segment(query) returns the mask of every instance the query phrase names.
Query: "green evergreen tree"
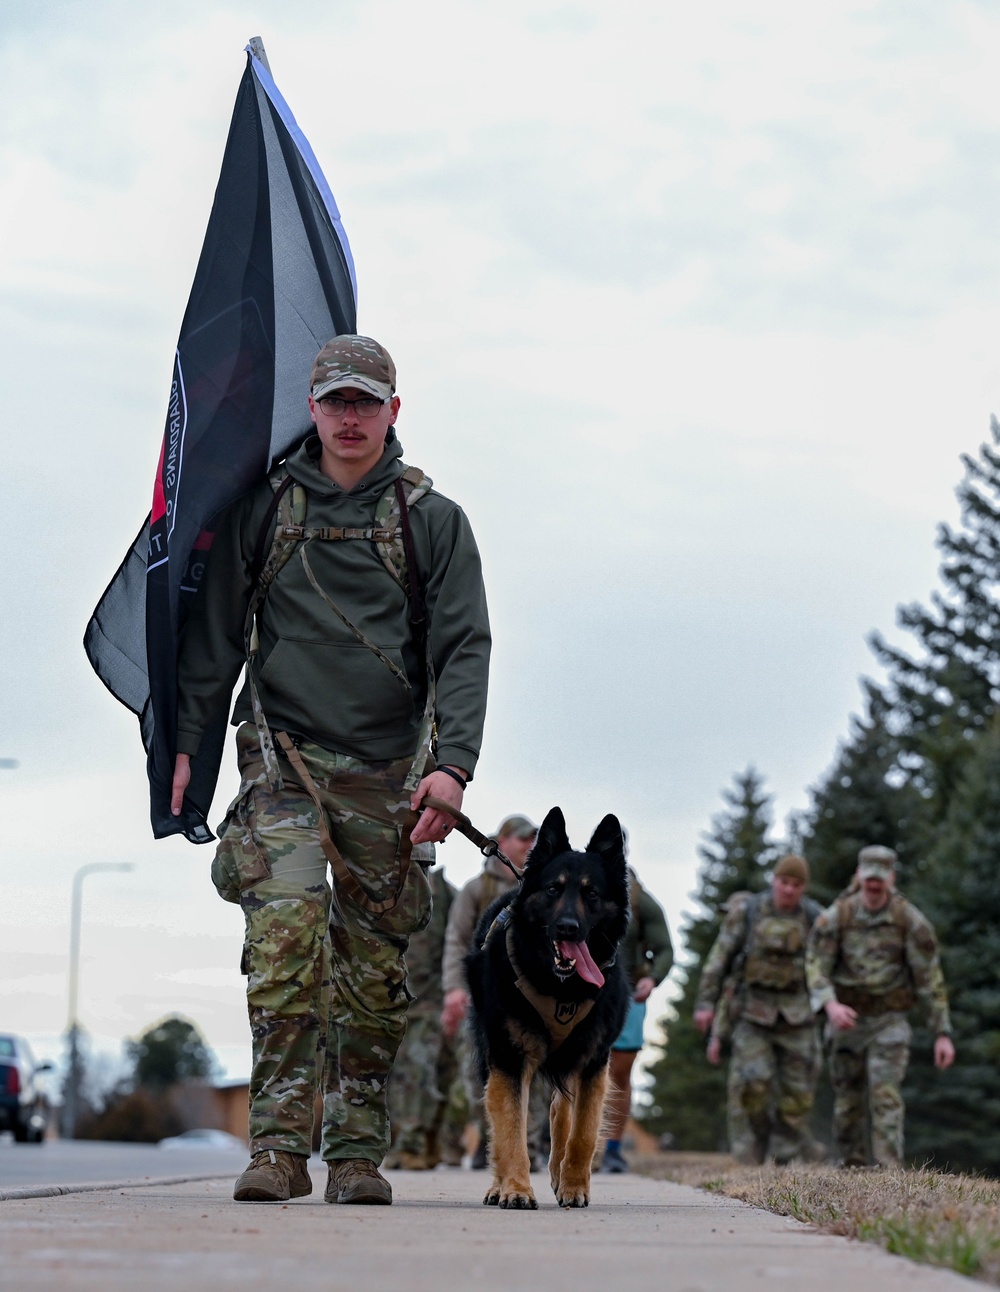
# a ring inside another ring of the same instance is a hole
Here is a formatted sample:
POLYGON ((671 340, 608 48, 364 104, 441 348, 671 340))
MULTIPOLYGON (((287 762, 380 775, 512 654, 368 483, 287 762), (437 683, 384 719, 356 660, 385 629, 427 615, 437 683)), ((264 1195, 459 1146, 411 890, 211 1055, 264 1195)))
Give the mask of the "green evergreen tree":
POLYGON ((134 1085, 161 1092, 173 1084, 211 1076, 214 1064, 213 1057, 196 1027, 188 1021, 176 1016, 171 1016, 149 1028, 136 1041, 129 1041, 126 1046, 127 1057, 134 1065, 134 1085))
POLYGON ((873 634, 870 645, 890 676, 882 694, 900 747, 900 765, 910 783, 921 795, 927 805, 925 845, 933 843, 933 831, 945 815, 978 735, 987 728, 1000 696, 1000 422, 991 418, 991 443, 981 445, 978 456, 962 455, 966 475, 957 490, 963 526, 957 531, 944 524, 939 527, 937 544, 943 555, 940 572, 945 591, 932 594, 930 607, 916 603, 899 608, 897 623, 915 637, 921 649, 917 657, 887 643, 880 634, 873 634))
POLYGON ((917 1027, 905 1094, 907 1105, 907 1154, 914 1162, 933 1161, 936 1165, 996 1174, 1000 1165, 1000 947, 1000 884, 997 877, 997 860, 1000 855, 1000 719, 994 718, 965 761, 965 772, 955 791, 937 845, 911 895, 937 929, 950 1001, 957 1056, 955 1067, 942 1074, 932 1067, 932 1038, 924 1027, 917 1027))
POLYGON ((821 783, 811 790, 811 807, 800 821, 801 849, 809 860, 811 875, 809 894, 823 905, 829 904, 851 881, 860 848, 872 843, 892 847, 899 855, 901 880, 916 866, 912 838, 925 810, 923 800, 901 771, 899 743, 890 731, 891 718, 883 693, 870 682, 863 682, 866 701, 864 718, 852 717, 850 738, 840 748, 833 766, 821 783))
POLYGON ((991 443, 962 458, 966 473, 957 490, 961 511, 961 527, 939 526, 942 588, 928 602, 900 607, 896 622, 916 640, 912 654, 874 633, 870 644, 889 676, 885 684, 866 683, 866 717, 854 720, 850 741, 840 751, 833 770, 815 791, 804 834, 818 897, 828 897, 846 880, 862 843, 885 843, 900 853, 899 885, 935 923, 955 1013, 959 1059, 953 1071, 938 1075, 931 1065, 931 1038, 918 1030, 908 1080, 907 1149, 915 1159, 997 1170, 998 1155, 993 1128, 1000 1128, 1000 1076, 997 1072, 999 991, 996 985, 997 915, 995 860, 1000 842, 1000 804, 997 800, 998 738, 995 730, 1000 696, 1000 423, 991 419, 991 443))
POLYGON ((681 998, 660 1023, 664 1039, 659 1055, 647 1068, 650 1085, 645 1093, 646 1105, 639 1119, 655 1135, 670 1134, 677 1149, 712 1151, 726 1147, 725 1069, 710 1066, 705 1056, 705 1038, 695 1029, 692 1016, 702 965, 719 932, 725 904, 735 892, 764 888, 767 870, 776 858, 777 848, 768 838, 771 827, 770 796, 764 792, 762 779, 753 768, 748 768, 723 795, 728 808, 713 819, 712 830, 699 850, 701 861, 695 898, 700 911, 688 917, 681 931, 686 950, 681 998))

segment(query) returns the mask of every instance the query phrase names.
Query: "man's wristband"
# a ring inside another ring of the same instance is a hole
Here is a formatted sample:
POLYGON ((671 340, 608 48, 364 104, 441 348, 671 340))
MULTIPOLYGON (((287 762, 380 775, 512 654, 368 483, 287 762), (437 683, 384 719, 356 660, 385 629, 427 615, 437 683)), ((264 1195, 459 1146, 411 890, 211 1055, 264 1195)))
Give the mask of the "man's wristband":
POLYGON ((452 768, 447 766, 438 766, 435 770, 446 774, 453 778, 463 789, 467 788, 468 781, 452 768))

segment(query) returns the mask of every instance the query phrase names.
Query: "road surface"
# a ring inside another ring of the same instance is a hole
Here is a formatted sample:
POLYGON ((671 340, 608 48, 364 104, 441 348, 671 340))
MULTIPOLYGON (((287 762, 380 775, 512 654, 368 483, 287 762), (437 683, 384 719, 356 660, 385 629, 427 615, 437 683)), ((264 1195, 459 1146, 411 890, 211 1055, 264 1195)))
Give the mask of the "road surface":
MULTIPOLYGON (((632 1175, 596 1177, 589 1209, 563 1212, 556 1206, 543 1176, 534 1177, 541 1208, 534 1212, 506 1212, 480 1205, 486 1181, 482 1172, 389 1173, 396 1197, 392 1208, 333 1206, 323 1204, 324 1164, 313 1159, 314 1195, 288 1204, 235 1204, 231 1199, 232 1180, 244 1164, 226 1153, 219 1177, 0 1200, 0 1285, 13 1292, 58 1288, 59 1292, 161 1290, 165 1292, 284 1292, 604 1292, 743 1292, 747 1289, 831 1292, 968 1292, 976 1285, 956 1275, 912 1264, 869 1245, 814 1233, 807 1227, 716 1195, 632 1175)), ((153 1159, 169 1165, 163 1174, 176 1178, 185 1159, 195 1175, 194 1154, 163 1152, 153 1159)), ((103 1165, 74 1162, 90 1178, 125 1161, 121 1156, 103 1165)), ((152 1149, 131 1158, 145 1169, 152 1149)))

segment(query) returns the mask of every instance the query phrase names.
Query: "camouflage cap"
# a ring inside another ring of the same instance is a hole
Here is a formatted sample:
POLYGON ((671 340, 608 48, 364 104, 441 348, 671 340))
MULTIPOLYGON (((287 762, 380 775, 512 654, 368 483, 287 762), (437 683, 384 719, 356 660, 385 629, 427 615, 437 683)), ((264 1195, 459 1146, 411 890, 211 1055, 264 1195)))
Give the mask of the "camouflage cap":
POLYGON ((794 854, 787 854, 779 859, 773 871, 774 877, 784 877, 796 879, 804 883, 809 883, 810 873, 808 863, 804 857, 794 854))
POLYGON ((336 390, 351 387, 364 391, 384 401, 388 400, 395 392, 396 372, 393 360, 383 346, 369 337, 346 334, 334 337, 322 348, 313 364, 310 380, 310 387, 313 398, 317 399, 336 390))
POLYGON ((507 817, 501 822, 496 831, 494 837, 500 839, 513 836, 522 839, 533 838, 538 832, 538 828, 526 815, 514 814, 507 817))
POLYGON ((878 845, 871 845, 862 848, 859 852, 857 872, 860 878, 875 878, 885 880, 891 879, 897 862, 897 853, 890 848, 878 845))

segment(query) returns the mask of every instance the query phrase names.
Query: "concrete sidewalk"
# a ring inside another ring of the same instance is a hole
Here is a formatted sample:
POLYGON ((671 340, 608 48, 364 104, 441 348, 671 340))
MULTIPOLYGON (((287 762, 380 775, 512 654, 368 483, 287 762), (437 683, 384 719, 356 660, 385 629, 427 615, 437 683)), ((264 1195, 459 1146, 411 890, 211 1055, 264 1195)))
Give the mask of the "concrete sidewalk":
POLYGON ((326 1172, 314 1158, 314 1195, 288 1204, 233 1204, 231 1178, 0 1202, 0 1285, 13 1292, 29 1289, 212 1292, 234 1286, 246 1292, 490 1292, 597 1292, 721 1292, 808 1287, 810 1292, 957 1292, 977 1285, 954 1274, 915 1265, 869 1245, 817 1234, 803 1225, 692 1188, 633 1176, 595 1176, 591 1207, 581 1211, 560 1211, 543 1176, 534 1180, 541 1207, 537 1212, 506 1212, 480 1205, 486 1182, 482 1172, 390 1173, 396 1201, 391 1208, 329 1206, 321 1201, 326 1172))

